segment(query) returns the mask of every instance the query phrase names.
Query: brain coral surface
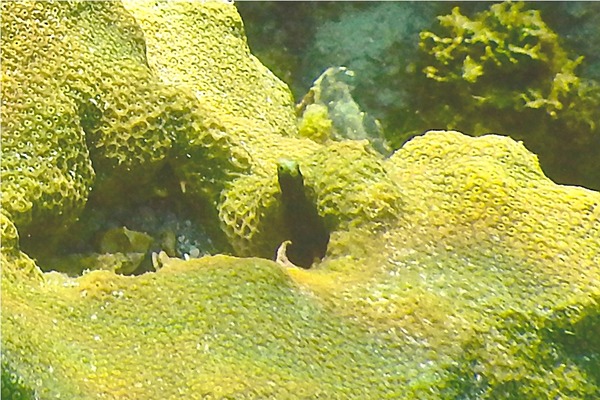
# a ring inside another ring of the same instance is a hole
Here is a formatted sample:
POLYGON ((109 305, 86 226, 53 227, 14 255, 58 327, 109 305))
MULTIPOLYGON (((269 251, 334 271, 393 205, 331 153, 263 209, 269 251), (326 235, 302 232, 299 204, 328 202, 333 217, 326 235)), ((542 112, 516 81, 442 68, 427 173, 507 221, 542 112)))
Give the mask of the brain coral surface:
POLYGON ((362 141, 320 144, 298 137, 285 87, 248 54, 239 17, 232 4, 184 2, 74 2, 2 2, 3 39, 3 134, 2 207, 2 398, 145 399, 174 398, 263 398, 534 399, 555 398, 596 399, 600 389, 600 193, 580 188, 556 185, 542 174, 535 155, 510 138, 494 135, 471 138, 456 131, 432 131, 415 138, 385 160, 362 141), (211 201, 234 251, 248 258, 220 255, 187 261, 163 257, 160 271, 127 277, 108 271, 92 271, 74 279, 56 272, 41 273, 34 260, 20 250, 19 236, 33 228, 63 226, 84 207, 91 188, 113 194, 132 185, 153 182, 154 172, 167 162, 192 194, 211 201), (310 270, 286 267, 267 259, 281 240, 275 162, 281 156, 296 158, 303 171, 307 191, 332 233, 326 257, 310 270), (45 112, 60 117, 53 126, 46 126, 45 112), (46 166, 40 176, 27 169, 30 165, 46 166))

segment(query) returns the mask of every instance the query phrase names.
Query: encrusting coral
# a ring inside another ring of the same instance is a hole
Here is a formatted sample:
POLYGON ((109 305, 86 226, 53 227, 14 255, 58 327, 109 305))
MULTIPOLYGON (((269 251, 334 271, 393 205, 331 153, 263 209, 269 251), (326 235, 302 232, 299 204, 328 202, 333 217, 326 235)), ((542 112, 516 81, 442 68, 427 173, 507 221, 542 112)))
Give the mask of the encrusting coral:
POLYGON ((91 187, 98 205, 134 201, 148 196, 159 171, 168 164, 179 176, 171 178, 190 182, 186 191, 197 202, 214 203, 228 177, 245 169, 244 153, 238 153, 220 125, 203 110, 193 95, 163 83, 153 73, 146 60, 143 33, 133 18, 119 2, 45 2, 4 2, 2 24, 3 37, 2 174, 2 207, 8 211, 25 237, 33 236, 32 242, 44 242, 77 218, 89 197, 91 187))
MULTIPOLYGON (((351 141, 333 142, 321 147, 309 156, 297 153, 304 179, 306 195, 316 205, 318 213, 324 220, 327 231, 346 230, 352 227, 369 225, 374 229, 378 229, 397 220, 401 212, 402 198, 400 188, 387 176, 382 164, 382 156, 371 148, 368 141, 351 141)), ((259 174, 249 175, 236 180, 232 186, 223 192, 219 210, 224 230, 237 254, 247 256, 255 255, 272 258, 280 242, 290 238, 285 237, 286 230, 282 216, 281 195, 277 182, 276 165, 270 174, 259 174)))
POLYGON ((110 397, 151 397, 175 392, 179 395, 246 398, 267 396, 305 398, 318 395, 354 398, 393 395, 403 398, 449 398, 478 391, 483 399, 508 394, 522 398, 538 398, 551 388, 557 393, 567 391, 577 398, 593 398, 597 388, 598 338, 590 334, 600 325, 596 306, 600 298, 599 270, 600 195, 586 189, 557 186, 542 175, 534 155, 509 138, 490 135, 475 139, 455 132, 431 132, 412 141, 383 163, 385 172, 404 192, 400 219, 377 233, 369 222, 333 233, 326 259, 313 270, 282 268, 270 261, 219 256, 190 261, 167 259, 159 272, 130 278, 99 270, 74 279, 55 273, 46 273, 41 284, 13 270, 22 284, 3 283, 4 355, 11 368, 33 389, 50 397, 58 393, 85 398, 100 394, 110 397), (509 353, 495 351, 497 346, 511 349, 509 353))
POLYGON ((230 57, 239 65, 256 62, 231 50, 245 48, 241 23, 232 4, 183 2, 147 3, 12 3, 2 2, 3 26, 19 34, 3 42, 3 93, 2 126, 12 144, 2 147, 3 155, 27 154, 34 163, 54 151, 69 155, 82 175, 73 177, 65 166, 57 169, 58 182, 86 182, 81 184, 50 186, 49 192, 37 193, 36 186, 5 183, 5 176, 17 176, 18 162, 3 163, 2 190, 18 201, 21 192, 30 204, 23 208, 2 202, 2 397, 41 398, 361 398, 435 399, 460 397, 537 399, 549 396, 594 399, 599 390, 600 329, 600 193, 581 188, 556 185, 542 174, 535 155, 510 138, 493 135, 472 138, 454 131, 433 131, 415 138, 386 160, 365 141, 344 141, 321 144, 298 136, 292 104, 287 105, 281 83, 265 73, 250 93, 244 93, 245 69, 230 72, 230 57), (41 272, 35 262, 20 250, 19 235, 57 221, 67 226, 86 204, 90 189, 121 192, 143 170, 151 183, 164 163, 170 165, 183 195, 212 204, 235 253, 248 258, 219 255, 186 261, 159 254, 160 271, 125 277, 110 271, 93 271, 74 278, 58 272, 41 272), (301 166, 306 196, 315 207, 331 235, 325 258, 310 270, 285 267, 265 258, 274 258, 277 247, 285 240, 276 164, 281 157, 294 159, 301 166), (47 69, 31 72, 32 81, 19 79, 22 54, 45 60, 63 53, 63 86, 52 87, 56 97, 28 97, 13 89, 32 82, 47 69), (173 44, 177 32, 186 32, 183 43, 206 30, 216 39, 214 60, 229 73, 209 62, 212 73, 232 76, 220 86, 197 71, 207 53, 186 53, 187 47, 173 44), (64 99, 64 135, 15 123, 29 113, 39 128, 37 105, 55 98, 64 99), (38 51, 28 38, 53 34, 75 47, 72 55, 58 51, 38 51), (135 115, 118 114, 114 104, 122 104, 135 115), (75 56, 91 64, 67 63, 75 56), (136 120, 149 120, 138 130, 136 120))

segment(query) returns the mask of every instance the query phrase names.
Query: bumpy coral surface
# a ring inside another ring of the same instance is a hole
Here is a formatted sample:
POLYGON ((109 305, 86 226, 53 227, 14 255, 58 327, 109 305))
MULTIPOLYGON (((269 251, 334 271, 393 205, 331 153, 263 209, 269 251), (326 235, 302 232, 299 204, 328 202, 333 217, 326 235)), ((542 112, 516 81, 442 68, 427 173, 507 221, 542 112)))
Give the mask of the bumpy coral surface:
MULTIPOLYGON (((345 230, 352 226, 383 226, 396 220, 401 211, 401 195, 399 187, 387 177, 382 165, 381 155, 377 154, 370 146, 368 141, 358 141, 332 142, 309 156, 303 157, 299 154, 298 160, 303 174, 307 195, 316 205, 329 230, 345 230)), ((241 255, 259 255, 265 257, 271 257, 280 243, 287 238, 284 235, 285 228, 281 213, 281 201, 275 167, 270 175, 250 175, 235 181, 233 186, 223 191, 223 200, 219 206, 221 219, 224 223, 224 229, 237 253, 241 255)))
POLYGON ((255 127, 265 127, 269 130, 284 135, 293 135, 297 130, 292 118, 292 99, 288 88, 279 80, 251 54, 246 42, 242 21, 235 8, 226 2, 200 2, 178 1, 164 2, 128 0, 123 3, 144 30, 148 48, 147 54, 149 63, 158 73, 163 81, 189 88, 207 107, 227 110, 234 116, 248 120, 255 127), (278 115, 282 118, 274 119, 272 115, 278 115))
POLYGON ((556 185, 544 176, 533 153, 510 138, 490 135, 474 139, 457 132, 435 131, 416 138, 386 160, 365 141, 345 141, 322 144, 297 136, 291 105, 287 108, 280 83, 271 79, 272 99, 243 87, 244 69, 232 72, 241 83, 214 87, 208 76, 194 77, 197 60, 162 35, 200 35, 211 30, 219 65, 224 66, 234 50, 246 48, 232 4, 168 3, 127 3, 130 13, 119 3, 2 3, 2 29, 14 35, 2 43, 3 63, 3 151, 2 190, 15 201, 4 203, 0 214, 2 278, 2 398, 217 398, 397 398, 401 399, 496 398, 534 399, 564 397, 593 400, 600 389, 600 312, 600 194, 583 188, 556 185), (55 272, 43 273, 22 248, 19 238, 45 226, 59 232, 86 204, 89 187, 102 192, 100 205, 131 201, 114 195, 134 185, 158 187, 166 164, 181 194, 213 206, 231 246, 242 258, 220 255, 187 261, 157 256, 158 271, 135 276, 118 275, 111 271, 93 271, 74 278, 55 272), (309 270, 285 267, 269 260, 286 236, 275 164, 281 156, 300 164, 307 198, 314 205, 331 235, 325 259, 309 270), (24 174, 28 181, 18 185, 20 162, 45 162, 45 157, 68 157, 79 170, 58 163, 57 176, 24 174), (65 100, 56 123, 66 131, 43 128, 43 109, 55 99, 65 100), (58 79, 51 87, 56 97, 37 95, 37 74, 58 79), (40 59, 40 68, 24 79, 18 75, 40 59), (38 193, 37 181, 48 184, 49 192, 38 193), (53 43, 45 52, 33 39, 53 43), (37 125, 16 124, 30 115, 37 125), (27 97, 14 88, 32 86, 27 97), (211 92, 205 99, 194 90, 211 92), (233 103, 244 109, 236 116, 233 103))
POLYGON ((489 399, 503 397, 537 399, 552 393, 592 399, 598 392, 599 329, 600 266, 600 194, 580 188, 557 186, 542 175, 535 156, 511 139, 492 135, 474 139, 455 132, 431 132, 410 142, 383 164, 380 180, 390 179, 403 191, 402 209, 397 211, 397 221, 378 233, 369 222, 334 232, 326 260, 313 270, 285 269, 268 260, 212 257, 194 261, 168 260, 159 272, 130 278, 99 270, 75 279, 49 272, 36 281, 9 267, 20 283, 3 281, 3 352, 17 389, 29 389, 45 397, 145 398, 182 396, 192 398, 314 397, 367 398, 390 396, 397 398, 452 398, 470 394, 489 399))
MULTIPOLYGON (((279 138, 297 136, 292 96, 289 89, 251 54, 245 39, 241 18, 231 3, 211 2, 206 3, 182 1, 165 2, 141 1, 125 1, 125 6, 140 24, 146 34, 148 61, 152 68, 157 71, 162 81, 167 82, 194 96, 212 118, 227 130, 228 138, 236 142, 236 156, 243 165, 249 159, 251 167, 272 174, 277 158, 303 147, 310 151, 311 142, 285 142, 279 138), (275 155, 277 146, 281 146, 280 155, 275 155)), ((183 180, 193 187, 198 180, 197 175, 203 169, 182 156, 183 161, 175 166, 183 180)), ((189 139, 194 141, 194 133, 190 132, 189 139)))
POLYGON ((22 231, 37 237, 53 234, 58 228, 66 226, 80 214, 92 190, 98 204, 138 201, 151 194, 158 173, 166 167, 176 172, 167 179, 189 183, 185 194, 198 202, 214 202, 230 174, 244 170, 244 152, 231 144, 221 125, 202 108, 193 94, 163 82, 148 65, 144 36, 138 24, 119 2, 2 2, 3 57, 2 152, 2 205, 22 231))

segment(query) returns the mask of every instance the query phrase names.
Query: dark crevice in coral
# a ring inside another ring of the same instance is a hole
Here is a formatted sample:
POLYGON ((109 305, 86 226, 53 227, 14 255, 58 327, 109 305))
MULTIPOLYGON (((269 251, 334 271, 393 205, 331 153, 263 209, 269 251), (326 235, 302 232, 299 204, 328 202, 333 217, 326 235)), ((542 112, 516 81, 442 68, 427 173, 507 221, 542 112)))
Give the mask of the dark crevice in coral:
POLYGON ((41 240, 39 236, 31 235, 22 238, 22 249, 36 259, 43 270, 57 270, 73 276, 79 275, 86 269, 113 269, 118 273, 135 275, 154 270, 151 254, 163 251, 170 257, 187 258, 196 258, 204 255, 231 252, 228 243, 220 229, 216 212, 210 205, 191 200, 185 196, 172 169, 167 164, 153 178, 154 185, 130 185, 129 190, 125 187, 105 189, 99 197, 95 188, 77 222, 65 228, 63 234, 41 240), (113 195, 107 196, 107 191, 113 195))
POLYGON ((294 264, 308 269, 315 261, 319 261, 325 257, 330 235, 324 220, 319 214, 313 201, 307 196, 302 175, 298 163, 294 161, 280 160, 278 166, 278 179, 281 192, 283 219, 287 233, 285 240, 291 240, 290 244, 287 248, 287 258, 294 264))

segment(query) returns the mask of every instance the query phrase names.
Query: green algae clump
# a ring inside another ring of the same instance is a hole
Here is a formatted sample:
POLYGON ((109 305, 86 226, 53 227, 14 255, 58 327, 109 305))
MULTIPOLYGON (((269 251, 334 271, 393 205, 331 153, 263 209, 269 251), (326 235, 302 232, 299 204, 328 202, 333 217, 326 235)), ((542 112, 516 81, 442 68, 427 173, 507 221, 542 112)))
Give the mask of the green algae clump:
POLYGON ((563 103, 566 99, 561 97, 569 94, 572 85, 580 83, 573 70, 583 61, 582 56, 574 60, 569 58, 566 50, 560 46, 558 35, 549 29, 536 10, 524 11, 524 3, 505 3, 490 6, 490 10, 482 13, 472 20, 461 14, 459 8, 455 7, 450 15, 439 17, 440 27, 447 29, 450 33, 449 37, 441 37, 432 32, 421 32, 421 47, 436 60, 436 64, 427 66, 424 70, 428 78, 441 82, 456 82, 462 80, 480 85, 472 88, 470 94, 480 97, 480 101, 496 103, 498 107, 529 108, 541 108, 552 116, 557 116, 557 111, 566 107, 563 103), (525 89, 525 93, 519 93, 519 89, 525 89), (503 87, 498 83, 508 83, 503 87))
POLYGON ((479 135, 490 132, 499 132, 525 142, 530 149, 539 155, 542 165, 549 176, 558 181, 598 189, 600 164, 597 149, 600 142, 599 124, 600 88, 596 82, 581 77, 577 71, 585 61, 583 57, 574 55, 563 44, 560 37, 543 21, 543 15, 530 4, 506 2, 495 4, 471 17, 463 14, 457 6, 449 14, 438 17, 439 25, 420 33, 420 54, 410 88, 410 111, 403 115, 406 131, 420 132, 433 126, 454 129, 479 135))

